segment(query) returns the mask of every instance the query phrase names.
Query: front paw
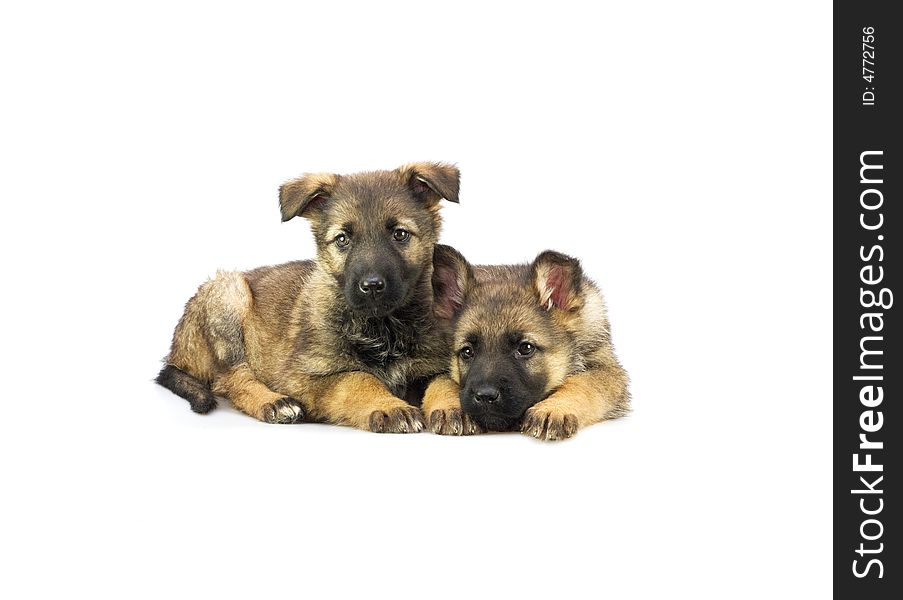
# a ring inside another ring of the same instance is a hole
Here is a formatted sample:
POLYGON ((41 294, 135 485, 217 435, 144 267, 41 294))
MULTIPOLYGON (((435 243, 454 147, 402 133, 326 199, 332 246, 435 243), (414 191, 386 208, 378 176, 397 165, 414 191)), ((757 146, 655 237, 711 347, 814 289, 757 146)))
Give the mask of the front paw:
POLYGON ((416 433, 422 431, 423 427, 423 417, 419 408, 407 405, 384 411, 379 410, 372 412, 369 418, 369 427, 371 431, 379 433, 416 433))
POLYGON ((527 412, 520 432, 541 440, 548 441, 567 439, 576 434, 578 427, 578 421, 575 415, 551 410, 531 408, 527 412))
POLYGON ((303 406, 297 401, 288 397, 284 397, 272 403, 265 404, 261 410, 262 420, 268 423, 281 424, 288 424, 297 423, 303 421, 305 417, 305 412, 303 406))
POLYGON ((433 410, 429 416, 429 429, 434 433, 442 435, 470 435, 482 433, 484 431, 469 415, 465 413, 459 408, 452 408, 450 409, 441 409, 433 410))

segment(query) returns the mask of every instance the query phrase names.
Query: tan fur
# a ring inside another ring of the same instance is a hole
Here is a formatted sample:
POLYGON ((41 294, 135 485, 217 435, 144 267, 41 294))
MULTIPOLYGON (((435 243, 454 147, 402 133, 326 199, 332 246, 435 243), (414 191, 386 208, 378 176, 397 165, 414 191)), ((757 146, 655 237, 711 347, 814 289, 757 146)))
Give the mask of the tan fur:
POLYGON ((383 383, 370 374, 361 372, 351 372, 309 382, 304 391, 309 394, 313 389, 317 400, 311 403, 313 417, 326 420, 330 422, 380 432, 419 432, 423 426, 419 409, 391 394, 383 383))
POLYGON ((547 398, 528 409, 522 428, 523 432, 539 439, 550 440, 562 439, 572 436, 580 428, 605 420, 622 416, 627 410, 626 390, 627 382, 626 373, 620 368, 598 368, 571 375, 547 398), (572 425, 570 419, 574 420, 572 425))
POLYGON ((516 332, 545 351, 522 364, 528 373, 542 376, 546 381, 544 398, 528 409, 521 423, 522 432, 544 440, 569 438, 580 428, 625 414, 629 409, 628 376, 618 361, 611 342, 609 321, 602 293, 588 278, 583 277, 577 262, 557 253, 549 260, 543 253, 533 265, 501 266, 479 266, 472 269, 473 279, 465 291, 464 308, 458 319, 453 336, 455 354, 451 362, 448 377, 437 378, 427 390, 424 406, 429 428, 436 433, 460 435, 463 431, 450 429, 443 424, 454 418, 461 409, 459 393, 464 362, 457 352, 466 342, 467 335, 477 334, 483 339, 491 339, 516 332), (561 285, 573 287, 571 294, 561 293, 561 285), (564 275, 577 273, 573 282, 564 275))
POLYGON ((196 376, 206 383, 210 383, 220 370, 217 365, 228 362, 233 348, 229 340, 236 331, 241 331, 242 325, 251 310, 251 292, 246 281, 241 273, 221 271, 211 280, 202 285, 196 295, 187 304, 185 313, 177 326, 174 336, 180 342, 173 345, 168 362, 196 376))
MULTIPOLYGON (((303 411, 311 419, 382 432, 414 432, 423 427, 419 410, 401 399, 412 382, 429 379, 447 369, 448 333, 445 323, 432 316, 432 256, 439 234, 440 220, 437 209, 441 196, 457 201, 457 168, 437 163, 418 163, 394 170, 350 175, 312 174, 284 184, 279 193, 284 220, 300 213, 310 219, 318 248, 317 261, 300 261, 243 272, 222 272, 199 288, 176 328, 167 364, 183 372, 180 389, 189 388, 189 396, 203 396, 202 384, 231 401, 241 411, 268 422, 295 422, 303 411), (347 305, 337 278, 343 273, 345 256, 333 242, 337 230, 353 223, 358 232, 380 235, 386 219, 395 219, 414 234, 402 252, 407 265, 419 274, 407 305, 419 308, 415 316, 423 321, 413 350, 380 364, 365 363, 346 348, 347 339, 341 328, 347 305)), ((194 410, 206 413, 215 403, 208 404, 194 410)))
POLYGON ((428 427, 435 433, 446 435, 469 435, 483 432, 482 428, 469 417, 461 411, 459 396, 459 383, 448 376, 438 376, 430 383, 425 394, 422 407, 423 413, 427 419, 428 427))
POLYGON ((212 385, 212 391, 217 394, 230 399, 234 406, 247 414, 255 416, 261 420, 266 420, 265 411, 273 407, 278 400, 282 399, 284 395, 274 392, 258 380, 249 366, 243 363, 232 369, 217 376, 212 385))

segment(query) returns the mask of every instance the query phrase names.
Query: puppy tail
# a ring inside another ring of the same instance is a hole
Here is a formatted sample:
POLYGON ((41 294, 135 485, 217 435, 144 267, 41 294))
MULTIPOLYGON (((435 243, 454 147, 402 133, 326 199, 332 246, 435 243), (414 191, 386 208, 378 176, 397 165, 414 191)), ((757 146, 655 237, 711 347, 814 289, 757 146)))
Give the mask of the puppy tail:
POLYGON ((207 414, 217 406, 215 397, 208 386, 203 382, 184 371, 168 363, 162 369, 155 379, 156 383, 171 391, 189 402, 191 410, 200 414, 207 414))

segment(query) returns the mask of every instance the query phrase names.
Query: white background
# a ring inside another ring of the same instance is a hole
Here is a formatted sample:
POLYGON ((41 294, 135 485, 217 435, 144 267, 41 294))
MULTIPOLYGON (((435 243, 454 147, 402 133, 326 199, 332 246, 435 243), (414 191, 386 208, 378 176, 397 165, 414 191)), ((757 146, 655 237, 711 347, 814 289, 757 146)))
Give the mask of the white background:
POLYGON ((831 288, 831 5, 816 2, 583 4, 555 3, 310 3, 145 3, 5 3, 0 11, 0 177, 4 314, 0 592, 3 597, 222 598, 337 597, 816 598, 830 594, 831 288), (151 383, 185 301, 216 268, 246 268, 314 255, 305 221, 280 222, 275 192, 280 183, 305 171, 389 169, 415 159, 455 161, 462 171, 461 204, 446 206, 444 238, 475 262, 527 261, 547 247, 576 255, 607 294, 617 351, 632 377, 633 415, 589 428, 567 443, 543 444, 516 434, 461 438, 378 435, 321 425, 273 426, 255 422, 225 404, 205 418, 191 413, 185 401, 151 383))

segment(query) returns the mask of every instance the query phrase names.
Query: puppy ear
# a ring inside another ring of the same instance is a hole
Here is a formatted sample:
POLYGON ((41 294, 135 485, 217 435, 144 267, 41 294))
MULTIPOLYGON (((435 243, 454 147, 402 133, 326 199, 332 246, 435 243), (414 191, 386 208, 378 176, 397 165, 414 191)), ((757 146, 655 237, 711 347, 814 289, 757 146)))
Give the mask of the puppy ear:
POLYGON ((338 176, 333 174, 320 173, 316 174, 306 174, 299 178, 288 181, 279 188, 279 200, 283 222, 291 219, 296 216, 309 217, 327 201, 335 186, 338 176))
POLYGON ((459 203, 458 197, 460 185, 460 171, 454 166, 446 163, 426 162, 406 164, 397 170, 402 176, 414 195, 419 199, 430 205, 436 204, 441 199, 445 199, 451 202, 459 203))
POLYGON ((564 311, 570 311, 578 308, 580 304, 583 272, 578 260, 561 253, 553 251, 544 251, 534 261, 531 268, 535 291, 538 297, 540 305, 547 310, 554 308, 564 311))
POLYGON ((444 319, 451 319, 460 311, 463 306, 466 293, 473 284, 474 278, 472 267, 460 253, 450 246, 438 244, 434 249, 432 282, 434 301, 434 311, 437 317, 444 319))

